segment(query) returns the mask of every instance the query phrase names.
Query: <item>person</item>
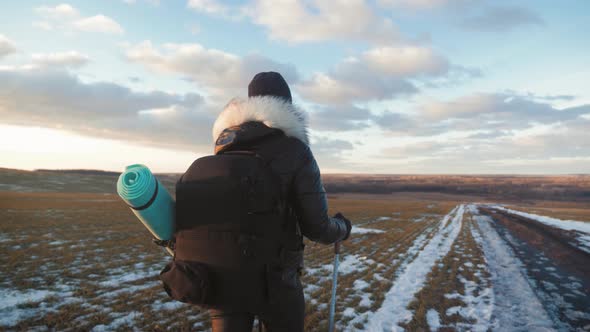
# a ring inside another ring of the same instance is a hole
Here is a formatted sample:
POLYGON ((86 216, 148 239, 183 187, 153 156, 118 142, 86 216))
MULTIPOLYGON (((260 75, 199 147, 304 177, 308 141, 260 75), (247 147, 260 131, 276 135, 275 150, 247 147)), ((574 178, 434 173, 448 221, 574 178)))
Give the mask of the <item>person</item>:
MULTIPOLYGON (((215 156, 226 156, 235 153, 253 152, 264 157, 280 186, 281 196, 285 197, 289 225, 284 227, 288 232, 281 245, 285 249, 281 254, 283 263, 279 270, 279 277, 268 282, 267 291, 274 298, 271 302, 260 307, 257 312, 224 308, 223 304, 208 308, 213 332, 230 331, 234 332, 251 331, 256 316, 267 331, 303 331, 305 302, 300 277, 303 266, 303 236, 316 243, 331 244, 346 240, 351 232, 351 222, 339 213, 333 217, 329 217, 327 200, 318 165, 310 148, 305 117, 303 112, 293 104, 289 86, 281 75, 275 72, 262 72, 255 75, 248 86, 248 98, 231 100, 215 121, 213 131, 215 156)), ((187 172, 177 186, 177 200, 179 195, 178 189, 192 177, 198 177, 201 171, 187 172)), ((232 211, 231 200, 228 196, 221 209, 232 211)), ((242 291, 243 286, 236 291, 229 291, 227 286, 219 292, 229 292, 228 298, 242 291)), ((219 255, 225 249, 216 243, 218 249, 209 255, 219 255)), ((250 294, 241 297, 245 302, 255 297, 250 294)), ((245 273, 240 279, 234 279, 236 283, 244 283, 245 273)), ((215 300, 219 301, 225 295, 218 295, 215 300)), ((179 210, 178 214, 192 215, 179 210)), ((216 167, 212 166, 203 169, 210 170, 216 167)), ((218 259, 223 263, 229 259, 218 259)), ((184 206, 192 206, 190 202, 184 206)))

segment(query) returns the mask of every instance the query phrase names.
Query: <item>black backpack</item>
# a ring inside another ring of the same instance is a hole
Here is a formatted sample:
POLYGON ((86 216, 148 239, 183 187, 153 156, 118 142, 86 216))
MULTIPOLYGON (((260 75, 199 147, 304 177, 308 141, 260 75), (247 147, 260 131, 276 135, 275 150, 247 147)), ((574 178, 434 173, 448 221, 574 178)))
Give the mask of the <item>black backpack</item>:
POLYGON ((228 308, 238 310, 256 311, 273 302, 279 294, 274 294, 284 280, 283 269, 285 262, 285 252, 294 245, 300 245, 302 239, 296 236, 295 223, 291 215, 280 180, 270 167, 270 159, 251 151, 231 151, 197 159, 176 184, 176 213, 175 258, 160 274, 168 295, 177 300, 211 308, 228 308))

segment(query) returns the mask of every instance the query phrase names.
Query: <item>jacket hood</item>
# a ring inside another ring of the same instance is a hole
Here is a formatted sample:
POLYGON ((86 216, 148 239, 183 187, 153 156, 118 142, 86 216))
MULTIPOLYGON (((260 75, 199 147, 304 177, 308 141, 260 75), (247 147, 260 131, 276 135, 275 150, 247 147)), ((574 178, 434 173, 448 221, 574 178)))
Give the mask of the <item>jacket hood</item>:
POLYGON ((228 103, 218 117, 214 124, 212 133, 214 142, 216 141, 224 130, 228 128, 241 125, 248 122, 261 122, 267 127, 282 130, 286 136, 295 137, 307 145, 309 145, 307 126, 307 120, 304 113, 297 107, 284 99, 270 96, 258 96, 245 99, 233 99, 228 103))

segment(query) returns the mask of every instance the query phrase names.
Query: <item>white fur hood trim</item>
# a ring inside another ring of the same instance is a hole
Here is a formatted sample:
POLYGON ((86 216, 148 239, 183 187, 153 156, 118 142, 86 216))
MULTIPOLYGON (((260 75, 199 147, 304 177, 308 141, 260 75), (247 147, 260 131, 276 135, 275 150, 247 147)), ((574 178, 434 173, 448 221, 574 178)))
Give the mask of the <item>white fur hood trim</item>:
POLYGON ((266 126, 282 130, 286 136, 294 137, 309 145, 305 113, 300 110, 294 105, 279 98, 267 96, 261 96, 244 99, 233 99, 225 107, 216 120, 213 127, 213 140, 215 142, 221 133, 227 128, 251 121, 263 122, 266 126))

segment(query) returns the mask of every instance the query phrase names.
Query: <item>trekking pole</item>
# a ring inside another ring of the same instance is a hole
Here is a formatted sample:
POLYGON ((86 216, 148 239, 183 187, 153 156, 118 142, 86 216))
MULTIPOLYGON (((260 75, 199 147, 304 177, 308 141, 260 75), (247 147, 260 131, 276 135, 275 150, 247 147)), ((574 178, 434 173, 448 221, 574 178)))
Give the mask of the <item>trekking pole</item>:
POLYGON ((333 267, 332 290, 330 307, 329 316, 329 323, 328 332, 334 332, 334 323, 335 309, 336 299, 337 285, 337 281, 339 262, 340 242, 336 242, 334 248, 335 255, 334 260, 333 267))

